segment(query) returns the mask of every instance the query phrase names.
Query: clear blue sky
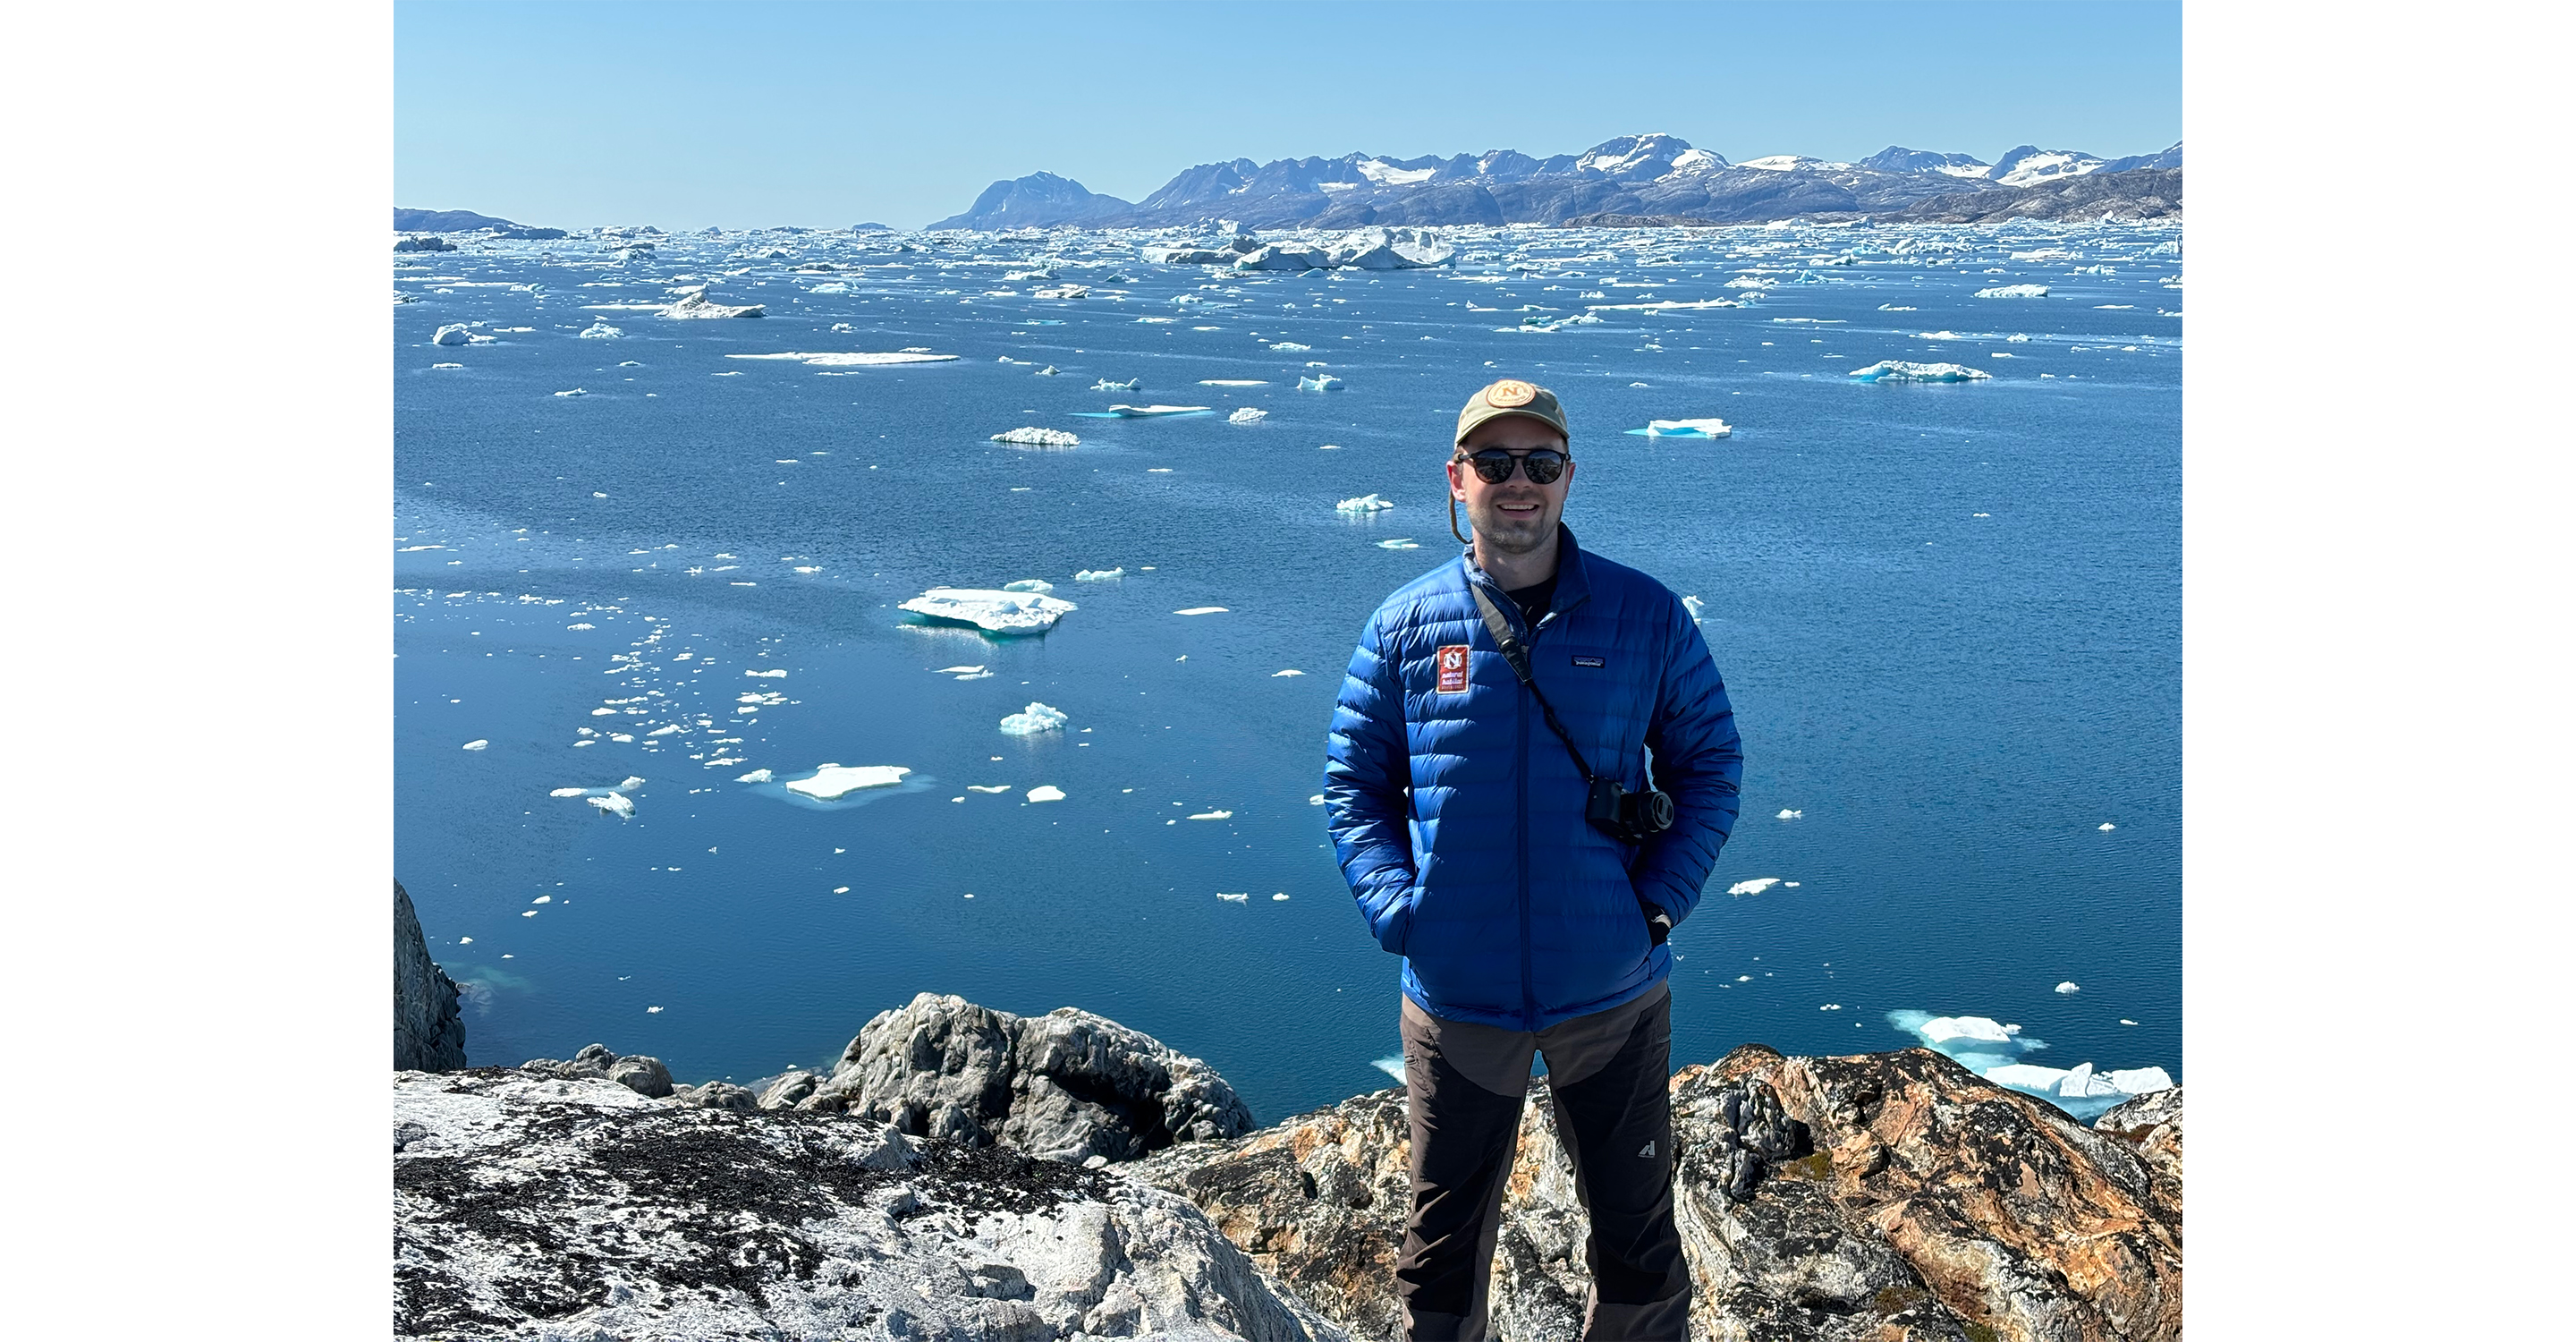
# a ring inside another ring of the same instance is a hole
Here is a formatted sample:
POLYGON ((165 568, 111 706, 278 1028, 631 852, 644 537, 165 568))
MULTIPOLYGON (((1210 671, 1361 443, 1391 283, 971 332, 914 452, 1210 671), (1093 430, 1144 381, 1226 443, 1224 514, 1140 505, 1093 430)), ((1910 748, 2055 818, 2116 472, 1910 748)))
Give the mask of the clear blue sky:
POLYGON ((843 226, 866 219, 909 228, 964 209, 989 182, 1045 169, 1134 201, 1196 162, 1369 152, 1395 158, 1512 148, 1536 155, 1578 151, 1618 135, 1664 130, 1735 160, 1783 152, 1851 160, 1893 144, 1993 158, 2021 142, 2114 156, 2159 150, 2181 137, 2181 15, 2178 3, 1221 3, 491 3, 486 0, 400 0, 396 9, 396 205, 477 210, 537 225, 843 226))

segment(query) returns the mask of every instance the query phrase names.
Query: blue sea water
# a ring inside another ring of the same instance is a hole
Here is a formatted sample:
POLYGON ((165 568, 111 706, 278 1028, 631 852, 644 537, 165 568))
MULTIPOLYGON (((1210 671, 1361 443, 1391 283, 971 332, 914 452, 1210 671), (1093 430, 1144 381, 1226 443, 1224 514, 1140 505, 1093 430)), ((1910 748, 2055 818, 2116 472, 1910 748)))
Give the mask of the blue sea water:
POLYGON ((2049 1046, 2027 1063, 2180 1070, 2180 234, 2169 228, 1470 230, 1455 269, 1250 276, 1145 262, 1130 235, 663 237, 653 258, 587 238, 397 258, 395 578, 397 867, 441 961, 467 988, 468 1054, 477 1064, 566 1055, 588 1041, 663 1057, 684 1082, 826 1063, 871 1015, 931 990, 1026 1014, 1077 1005, 1146 1031, 1217 1066, 1266 1122, 1388 1083, 1373 1062, 1395 1051, 1397 963, 1370 940, 1333 863, 1317 795, 1328 712, 1355 636, 1383 594, 1452 555, 1441 467, 1458 404, 1495 376, 1528 377, 1562 396, 1579 465, 1566 516, 1583 544, 1696 597, 1744 737, 1743 815, 1696 914, 1675 933, 1675 1065, 1755 1040, 1797 1054, 1912 1044, 1889 1013, 1990 1016, 2049 1046), (895 610, 925 589, 1035 578, 1080 607, 1043 638, 993 639, 895 610), (780 787, 825 762, 908 767, 904 784, 821 804, 780 787), (1989 381, 1861 385, 1846 375, 1882 358, 1974 365, 1989 381), (731 355, 913 350, 959 355, 953 362, 847 368, 731 355), (643 309, 694 283, 763 319, 673 321, 643 309), (1746 297, 1739 275, 1775 282, 1740 308, 1597 312, 1598 322, 1534 330, 1599 305, 1746 297), (1716 440, 1632 436, 1650 419, 1717 416, 1735 431, 1716 440), (997 722, 1037 700, 1070 716, 1063 732, 1006 736, 997 722), (633 779, 630 819, 551 792, 633 779), (1077 449, 1010 448, 988 436, 1026 424, 1076 431, 1077 449), (1144 420, 1087 417, 1120 402, 1209 406, 1212 414, 1144 420), (1975 299, 1982 287, 2048 284, 2045 299, 1975 299), (1355 518, 1333 504, 1373 491, 1397 506, 1355 518), (455 322, 489 342, 432 345, 455 322))

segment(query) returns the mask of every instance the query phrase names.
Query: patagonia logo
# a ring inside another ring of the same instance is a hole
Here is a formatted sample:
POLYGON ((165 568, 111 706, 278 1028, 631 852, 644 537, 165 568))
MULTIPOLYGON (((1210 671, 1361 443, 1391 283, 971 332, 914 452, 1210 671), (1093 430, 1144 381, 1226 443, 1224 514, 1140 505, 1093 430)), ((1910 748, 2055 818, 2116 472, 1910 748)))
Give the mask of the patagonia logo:
POLYGON ((1440 646, 1435 652, 1436 688, 1438 693, 1463 693, 1469 689, 1469 647, 1465 645, 1440 646))
POLYGON ((1584 655, 1574 655, 1572 659, 1572 664, 1577 667, 1588 668, 1606 668, 1606 659, 1600 656, 1584 655))

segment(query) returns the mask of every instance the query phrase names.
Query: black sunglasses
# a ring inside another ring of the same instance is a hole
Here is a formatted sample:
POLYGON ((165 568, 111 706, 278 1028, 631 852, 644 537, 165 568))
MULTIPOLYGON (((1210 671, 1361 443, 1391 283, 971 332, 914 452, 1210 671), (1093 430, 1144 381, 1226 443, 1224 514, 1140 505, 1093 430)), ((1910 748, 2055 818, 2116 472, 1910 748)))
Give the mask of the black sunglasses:
POLYGON ((1571 460, 1567 454, 1551 449, 1538 449, 1516 454, 1496 447, 1470 453, 1461 453, 1456 459, 1470 463, 1479 478, 1488 483, 1500 484, 1510 478, 1516 461, 1532 483, 1543 486, 1555 483, 1571 460))

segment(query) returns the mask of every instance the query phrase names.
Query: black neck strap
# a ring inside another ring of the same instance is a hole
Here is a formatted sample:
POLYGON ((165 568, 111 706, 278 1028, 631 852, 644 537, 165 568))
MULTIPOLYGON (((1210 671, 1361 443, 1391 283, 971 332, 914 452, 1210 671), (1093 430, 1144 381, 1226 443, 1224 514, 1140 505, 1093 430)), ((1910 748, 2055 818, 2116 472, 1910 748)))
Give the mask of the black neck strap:
POLYGON ((1507 618, 1481 586, 1470 580, 1470 592, 1479 607, 1486 627, 1517 678, 1537 699, 1547 724, 1559 737, 1588 786, 1596 777, 1577 748, 1571 735, 1558 719, 1551 706, 1538 688, 1530 671, 1525 649, 1507 618))

